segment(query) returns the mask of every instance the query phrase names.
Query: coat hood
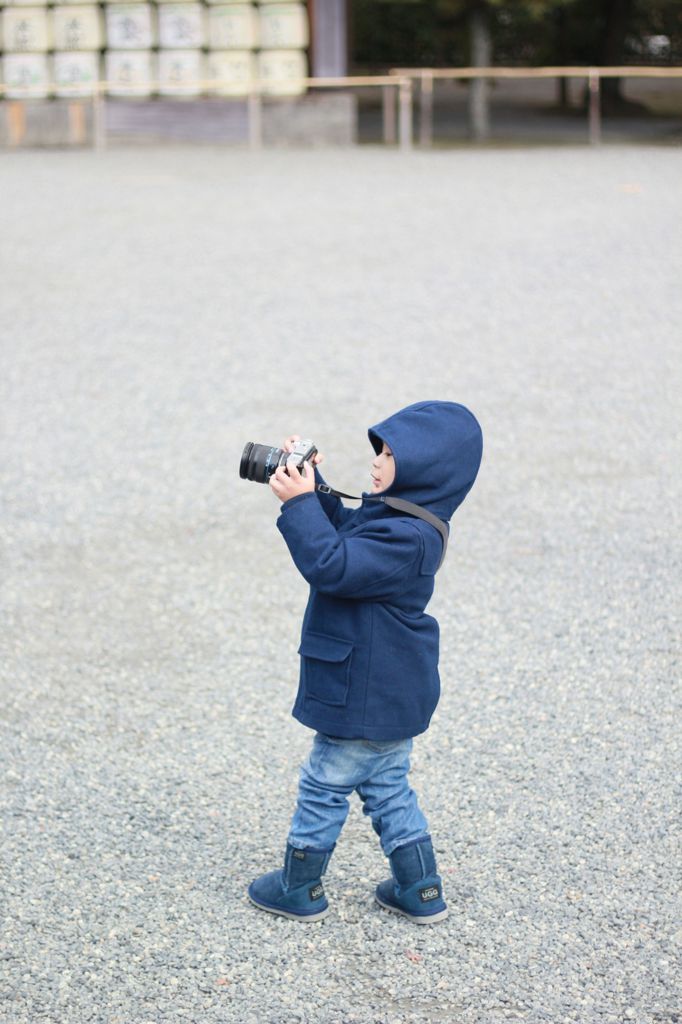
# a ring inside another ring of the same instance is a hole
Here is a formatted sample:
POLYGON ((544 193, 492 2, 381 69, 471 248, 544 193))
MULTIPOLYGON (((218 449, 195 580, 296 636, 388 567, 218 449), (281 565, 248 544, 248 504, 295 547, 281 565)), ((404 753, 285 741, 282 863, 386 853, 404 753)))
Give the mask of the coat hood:
POLYGON ((445 521, 449 520, 472 487, 478 472, 482 455, 482 431, 474 415, 461 404, 443 401, 426 401, 410 405, 369 429, 368 435, 375 452, 380 453, 384 441, 392 451, 395 465, 394 482, 380 494, 407 499, 427 509, 445 521))

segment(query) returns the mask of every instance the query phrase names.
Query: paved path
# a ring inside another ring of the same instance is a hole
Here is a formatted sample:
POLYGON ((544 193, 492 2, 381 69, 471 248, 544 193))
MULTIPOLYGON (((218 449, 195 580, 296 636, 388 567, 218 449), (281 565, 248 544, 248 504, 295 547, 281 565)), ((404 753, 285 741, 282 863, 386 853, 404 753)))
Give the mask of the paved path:
POLYGON ((0 405, 2 411, 1 862, 0 1018, 10 1024, 272 1024, 572 1022, 670 1024, 681 1019, 679 606, 681 227, 682 152, 674 149, 617 148, 518 151, 249 153, 211 149, 11 154, 0 165, 2 251, 0 405), (441 621, 443 697, 430 731, 415 744, 413 778, 430 821, 452 913, 443 925, 420 930, 372 905, 372 888, 387 872, 374 835, 355 804, 326 878, 333 915, 309 927, 261 915, 244 898, 248 880, 279 862, 309 732, 290 719, 304 588, 274 527, 276 504, 266 488, 237 479, 238 458, 245 440, 276 441, 292 430, 311 434, 327 454, 327 476, 344 490, 367 484, 366 426, 408 402, 430 395, 464 401, 479 414, 487 441, 481 477, 458 517, 432 609, 441 621))

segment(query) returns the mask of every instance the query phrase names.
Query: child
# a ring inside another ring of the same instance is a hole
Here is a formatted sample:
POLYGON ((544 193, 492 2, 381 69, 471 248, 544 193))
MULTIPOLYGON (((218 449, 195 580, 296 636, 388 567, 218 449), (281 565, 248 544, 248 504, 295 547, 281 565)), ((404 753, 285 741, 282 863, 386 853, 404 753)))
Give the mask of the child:
MULTIPOLYGON (((357 510, 347 509, 337 497, 315 490, 323 481, 318 471, 278 468, 269 485, 283 503, 277 523, 297 567, 312 589, 302 624, 300 684, 292 715, 316 731, 311 754, 301 769, 298 800, 290 829, 283 867, 259 877, 249 887, 249 897, 258 908, 296 920, 317 921, 329 910, 321 880, 349 810, 347 797, 356 790, 390 863, 393 877, 376 887, 377 903, 422 925, 441 920, 448 915, 426 820, 407 781, 412 738, 426 731, 440 694, 438 668, 439 626, 424 610, 434 590, 434 576, 444 548, 440 532, 423 519, 395 510, 373 496, 407 499, 447 523, 474 483, 482 456, 482 434, 477 420, 463 405, 431 400, 408 406, 368 431, 375 454, 371 467, 372 486, 357 510)), ((290 437, 284 446, 289 451, 297 437, 290 437)))

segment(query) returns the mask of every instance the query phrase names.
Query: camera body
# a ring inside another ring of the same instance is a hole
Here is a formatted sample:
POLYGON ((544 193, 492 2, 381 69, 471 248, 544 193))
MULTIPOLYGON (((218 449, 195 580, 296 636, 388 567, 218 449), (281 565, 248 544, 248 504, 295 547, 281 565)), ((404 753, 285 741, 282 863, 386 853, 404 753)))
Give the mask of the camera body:
POLYGON ((317 449, 314 443, 310 440, 300 440, 294 444, 291 452, 287 453, 286 466, 292 463, 300 470, 303 466, 305 462, 310 462, 317 453, 317 449))
POLYGON ((263 483, 268 483, 270 478, 277 468, 282 466, 286 469, 290 465, 296 466, 300 471, 306 462, 311 462, 318 450, 312 440, 300 440, 294 444, 292 451, 288 452, 281 448, 249 442, 245 445, 240 462, 239 473, 241 478, 263 483))

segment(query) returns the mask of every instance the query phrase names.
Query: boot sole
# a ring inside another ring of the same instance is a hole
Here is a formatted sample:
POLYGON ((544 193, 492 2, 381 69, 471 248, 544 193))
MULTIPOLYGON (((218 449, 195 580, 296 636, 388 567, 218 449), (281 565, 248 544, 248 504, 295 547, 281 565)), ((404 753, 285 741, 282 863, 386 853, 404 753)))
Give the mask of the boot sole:
POLYGON ((248 897, 251 903, 259 909, 263 910, 272 914, 305 923, 314 922, 321 920, 329 914, 330 910, 329 905, 323 910, 315 914, 301 915, 279 908, 272 907, 259 902, 249 895, 248 897))
POLYGON ((392 913, 402 916, 419 925, 427 925, 441 921, 447 918, 449 911, 447 907, 443 910, 431 915, 414 915, 402 909, 385 902, 378 897, 375 892, 375 901, 382 907, 392 913))

